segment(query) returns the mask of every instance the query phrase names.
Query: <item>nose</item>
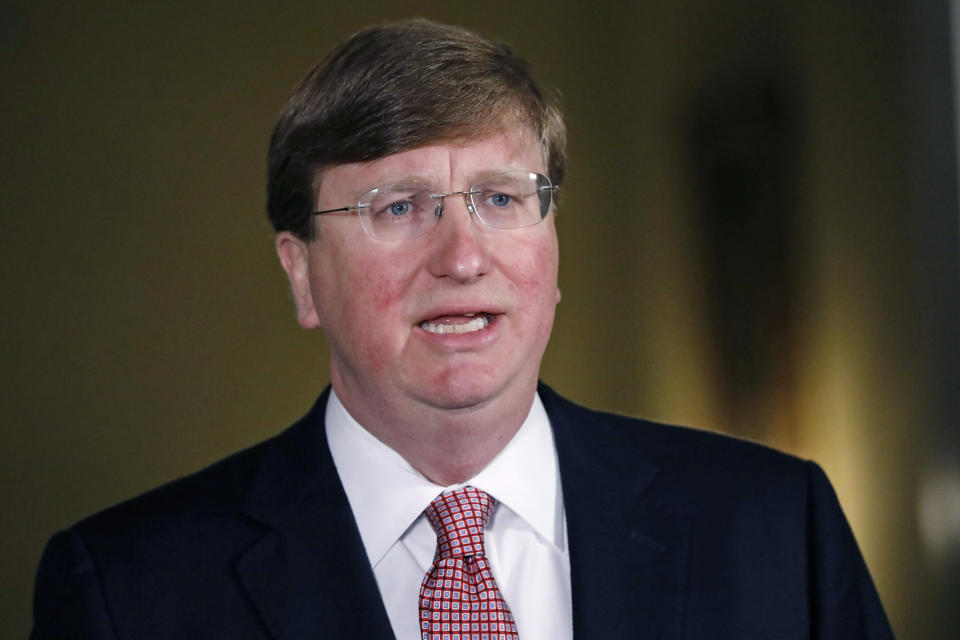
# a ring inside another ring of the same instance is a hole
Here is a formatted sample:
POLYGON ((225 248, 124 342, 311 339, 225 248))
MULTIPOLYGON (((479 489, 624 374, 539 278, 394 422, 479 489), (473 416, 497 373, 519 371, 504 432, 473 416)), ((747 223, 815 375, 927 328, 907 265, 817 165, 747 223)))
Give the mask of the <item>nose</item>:
POLYGON ((462 193, 453 193, 439 199, 438 203, 440 219, 431 235, 430 255, 428 265, 432 274, 437 277, 449 277, 458 282, 470 282, 484 275, 490 267, 490 257, 487 245, 487 237, 480 225, 474 221, 469 196, 462 193))

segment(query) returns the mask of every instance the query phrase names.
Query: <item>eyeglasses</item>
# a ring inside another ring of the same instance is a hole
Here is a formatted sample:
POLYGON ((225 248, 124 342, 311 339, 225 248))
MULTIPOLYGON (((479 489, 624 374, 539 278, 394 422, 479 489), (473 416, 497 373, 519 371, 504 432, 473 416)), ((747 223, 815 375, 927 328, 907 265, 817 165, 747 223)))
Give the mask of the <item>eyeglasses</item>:
POLYGON ((487 226, 496 229, 511 229, 535 225, 545 218, 552 206, 554 194, 560 187, 552 185, 546 176, 530 171, 496 171, 486 175, 465 191, 442 193, 420 180, 414 178, 374 188, 362 195, 355 206, 347 206, 313 212, 317 215, 332 213, 356 211, 365 232, 377 240, 403 240, 420 236, 434 227, 442 217, 444 200, 448 196, 463 195, 469 212, 487 226))

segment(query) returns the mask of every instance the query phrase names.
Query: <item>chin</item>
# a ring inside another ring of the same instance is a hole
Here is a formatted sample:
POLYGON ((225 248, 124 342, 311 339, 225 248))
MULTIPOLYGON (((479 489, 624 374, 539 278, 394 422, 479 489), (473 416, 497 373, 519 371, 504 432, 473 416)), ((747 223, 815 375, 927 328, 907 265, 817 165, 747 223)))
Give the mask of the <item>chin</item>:
POLYGON ((466 388, 458 387, 452 388, 447 387, 431 390, 427 402, 437 408, 454 411, 459 410, 468 411, 483 407, 497 395, 488 389, 476 387, 466 388))
MULTIPOLYGON (((502 371, 484 372, 469 368, 458 368, 436 377, 428 389, 423 390, 428 403, 440 409, 468 411, 481 408, 493 401, 500 399, 520 382, 516 379, 502 377, 502 371)), ((535 387, 535 380, 531 386, 535 387)))
POLYGON ((480 408, 498 396, 505 386, 504 381, 498 381, 479 376, 463 370, 458 370, 445 375, 434 378, 434 382, 427 389, 423 389, 423 393, 428 403, 438 408, 448 410, 468 410, 476 408, 480 408))

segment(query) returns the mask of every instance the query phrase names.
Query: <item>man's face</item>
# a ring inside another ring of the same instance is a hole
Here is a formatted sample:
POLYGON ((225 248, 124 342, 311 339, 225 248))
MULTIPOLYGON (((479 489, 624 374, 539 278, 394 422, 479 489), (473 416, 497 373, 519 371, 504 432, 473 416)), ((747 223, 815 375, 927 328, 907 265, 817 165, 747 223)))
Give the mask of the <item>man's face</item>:
MULTIPOLYGON (((307 244, 288 234, 281 234, 276 245, 291 280, 301 326, 323 328, 331 349, 330 374, 338 394, 400 410, 408 402, 444 409, 475 408, 513 391, 533 392, 560 295, 557 285, 558 245, 552 213, 535 226, 505 230, 488 228, 468 213, 463 195, 447 196, 439 223, 423 236, 401 241, 379 241, 366 235, 355 215, 334 213, 317 218, 316 238, 307 244), (439 328, 446 325, 461 325, 456 333, 439 328)), ((467 190, 477 176, 499 170, 518 169, 546 173, 538 143, 529 130, 517 128, 475 142, 426 146, 370 162, 335 166, 324 171, 316 209, 330 209, 356 203, 360 195, 376 186, 415 176, 446 192, 467 190)))

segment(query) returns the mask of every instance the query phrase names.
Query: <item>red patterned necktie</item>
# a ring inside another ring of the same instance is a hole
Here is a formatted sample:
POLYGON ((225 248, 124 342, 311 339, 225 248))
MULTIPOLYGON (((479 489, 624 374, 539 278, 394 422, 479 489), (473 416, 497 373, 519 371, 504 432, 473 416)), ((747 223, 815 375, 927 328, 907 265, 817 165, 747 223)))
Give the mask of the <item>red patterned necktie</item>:
POLYGON ((484 530, 496 501, 486 493, 470 486, 438 495, 424 511, 439 538, 434 561, 421 586, 420 601, 421 636, 423 640, 519 640, 514 619, 496 583, 484 550, 484 530))

